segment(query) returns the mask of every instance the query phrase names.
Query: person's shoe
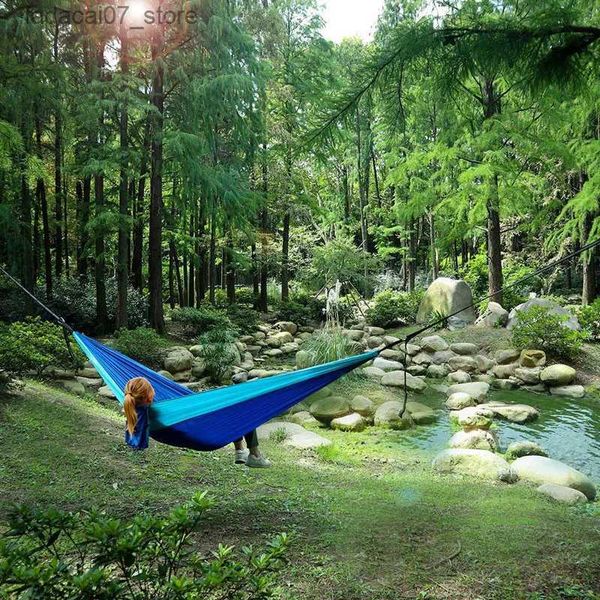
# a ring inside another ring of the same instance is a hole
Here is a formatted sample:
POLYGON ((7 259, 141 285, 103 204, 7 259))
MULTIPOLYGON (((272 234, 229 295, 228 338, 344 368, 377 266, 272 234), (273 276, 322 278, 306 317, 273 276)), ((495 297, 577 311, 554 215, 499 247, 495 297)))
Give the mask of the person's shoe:
POLYGON ((235 464, 246 464, 247 460, 249 456, 249 451, 248 449, 244 449, 242 450, 236 450, 235 453, 235 464))
POLYGON ((246 466, 253 468, 268 468, 272 466, 271 462, 263 456, 257 457, 251 454, 250 453, 246 461, 246 466))

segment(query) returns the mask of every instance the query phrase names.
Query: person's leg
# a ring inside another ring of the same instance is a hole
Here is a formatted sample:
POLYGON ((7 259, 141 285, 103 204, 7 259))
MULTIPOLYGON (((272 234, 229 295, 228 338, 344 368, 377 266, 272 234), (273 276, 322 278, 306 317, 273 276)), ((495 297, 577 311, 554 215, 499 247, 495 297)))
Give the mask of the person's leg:
POLYGON ((258 438, 256 430, 255 430, 245 435, 244 437, 246 445, 249 451, 253 456, 260 457, 260 454, 258 438))
POLYGON ((244 438, 240 438, 239 440, 234 441, 235 453, 235 464, 245 464, 249 454, 249 450, 245 448, 244 438))
POLYGON ((246 461, 246 465, 249 467, 254 467, 263 468, 271 466, 271 462, 262 455, 259 449, 259 444, 256 429, 250 433, 245 435, 245 439, 249 450, 249 455, 246 461))

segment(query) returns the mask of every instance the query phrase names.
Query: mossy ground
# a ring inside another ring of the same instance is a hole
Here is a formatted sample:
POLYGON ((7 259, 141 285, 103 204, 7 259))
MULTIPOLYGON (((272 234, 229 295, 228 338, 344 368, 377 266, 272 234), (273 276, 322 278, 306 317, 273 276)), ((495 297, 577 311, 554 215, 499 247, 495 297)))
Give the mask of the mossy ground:
MULTIPOLYGON (((0 519, 15 502, 80 510, 96 506, 123 517, 142 511, 162 512, 190 497, 196 490, 207 490, 219 501, 207 521, 202 538, 208 549, 221 542, 242 545, 263 542, 279 530, 297 533, 283 581, 285 597, 326 600, 414 598, 506 599, 595 598, 600 592, 600 519, 597 505, 568 509, 541 497, 530 487, 485 484, 466 479, 436 476, 431 472, 429 454, 402 446, 402 433, 372 429, 360 434, 320 432, 334 440, 334 447, 314 453, 290 450, 270 439, 262 447, 274 463, 273 469, 253 471, 233 465, 231 448, 205 455, 155 444, 144 454, 131 453, 122 445, 122 418, 113 407, 77 398, 37 383, 28 383, 24 392, 0 398, 0 519)), ((345 381, 336 393, 353 393, 360 382, 345 381)))

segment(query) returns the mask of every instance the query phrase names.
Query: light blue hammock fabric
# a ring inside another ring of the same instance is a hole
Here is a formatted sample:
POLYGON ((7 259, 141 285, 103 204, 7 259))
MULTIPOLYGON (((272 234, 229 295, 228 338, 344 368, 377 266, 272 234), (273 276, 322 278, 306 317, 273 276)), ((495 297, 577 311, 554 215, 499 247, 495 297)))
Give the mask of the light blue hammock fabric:
POLYGON ((376 350, 329 363, 262 379, 256 379, 242 384, 196 393, 166 378, 126 356, 76 331, 73 336, 82 350, 120 402, 124 402, 124 389, 127 382, 134 377, 146 377, 157 392, 151 410, 151 436, 158 441, 175 446, 207 451, 220 448, 238 439, 364 363, 374 358, 380 353, 376 350))

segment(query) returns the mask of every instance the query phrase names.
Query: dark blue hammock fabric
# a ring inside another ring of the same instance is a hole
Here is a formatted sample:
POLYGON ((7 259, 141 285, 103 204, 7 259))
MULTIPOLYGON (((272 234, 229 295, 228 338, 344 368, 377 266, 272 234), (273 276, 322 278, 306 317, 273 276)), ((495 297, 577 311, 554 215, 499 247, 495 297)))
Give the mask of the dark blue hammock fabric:
POLYGON ((196 393, 164 377, 120 353, 82 334, 75 332, 74 336, 82 350, 121 403, 124 399, 124 389, 127 382, 134 377, 144 377, 149 380, 156 392, 155 400, 150 409, 151 435, 156 440, 170 445, 206 451, 220 448, 240 438, 260 425, 279 415, 317 391, 378 355, 378 351, 373 351, 326 364, 263 379, 256 379, 242 384, 196 393))

